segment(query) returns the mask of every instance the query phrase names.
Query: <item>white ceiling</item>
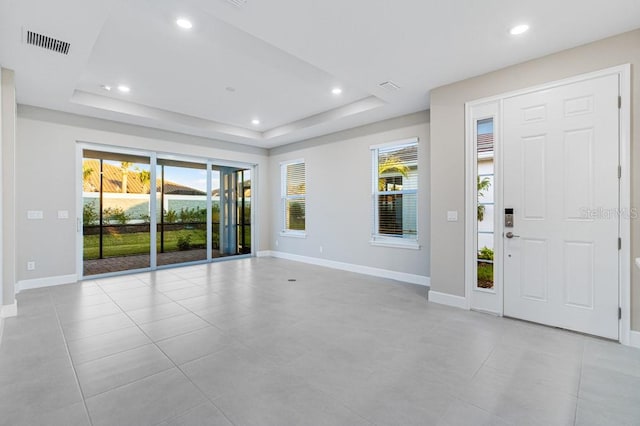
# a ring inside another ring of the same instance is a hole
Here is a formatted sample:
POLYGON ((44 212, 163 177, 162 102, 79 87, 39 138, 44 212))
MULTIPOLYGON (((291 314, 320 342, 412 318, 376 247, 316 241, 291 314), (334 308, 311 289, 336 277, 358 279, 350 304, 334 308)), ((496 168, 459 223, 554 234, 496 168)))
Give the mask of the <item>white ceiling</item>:
POLYGON ((533 2, 458 0, 453 1, 421 0, 248 0, 240 9, 225 0, 0 0, 0 66, 15 70, 19 103, 269 148, 429 108, 429 90, 439 86, 640 27, 640 0, 540 0, 533 2), (23 43, 24 28, 72 43, 68 57, 23 43), (509 36, 509 27, 524 21, 532 27, 524 36, 509 36), (102 90, 102 85, 130 85, 130 94, 102 90), (177 17, 189 17, 194 28, 186 31, 174 25, 177 17), (378 87, 379 83, 390 80, 402 87, 394 92, 378 87), (337 97, 330 92, 333 87, 342 87, 343 93, 337 97), (260 125, 251 124, 253 118, 260 118, 260 125))

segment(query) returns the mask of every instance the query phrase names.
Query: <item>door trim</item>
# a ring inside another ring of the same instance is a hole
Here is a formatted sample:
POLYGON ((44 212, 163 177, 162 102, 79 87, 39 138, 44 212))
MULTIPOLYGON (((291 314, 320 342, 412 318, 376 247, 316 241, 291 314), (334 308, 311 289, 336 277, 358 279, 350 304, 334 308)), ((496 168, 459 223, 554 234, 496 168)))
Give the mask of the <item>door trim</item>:
MULTIPOLYGON (((620 230, 619 235, 622 240, 622 246, 618 256, 619 286, 619 304, 623 315, 619 323, 619 341, 626 346, 631 344, 630 316, 631 312, 631 290, 630 286, 631 274, 631 218, 633 214, 631 207, 631 70, 630 63, 601 70, 476 100, 465 103, 465 308, 490 312, 502 316, 504 311, 504 298, 502 290, 502 274, 498 272, 494 280, 496 301, 491 309, 475 306, 473 302, 476 253, 476 238, 477 224, 475 212, 477 208, 476 185, 476 170, 477 166, 475 132, 475 120, 474 113, 482 108, 492 107, 496 108, 495 116, 497 125, 494 125, 494 168, 496 173, 494 180, 499 191, 502 187, 502 168, 500 144, 503 132, 501 120, 504 99, 606 76, 615 75, 619 76, 619 90, 622 100, 619 111, 619 125, 620 163, 622 170, 619 187, 620 230)), ((495 214, 494 235, 502 235, 504 229, 500 214, 495 214)), ((501 270, 503 263, 501 251, 496 249, 494 260, 498 266, 497 270, 501 270)), ((502 212, 502 195, 496 202, 496 212, 502 212)))

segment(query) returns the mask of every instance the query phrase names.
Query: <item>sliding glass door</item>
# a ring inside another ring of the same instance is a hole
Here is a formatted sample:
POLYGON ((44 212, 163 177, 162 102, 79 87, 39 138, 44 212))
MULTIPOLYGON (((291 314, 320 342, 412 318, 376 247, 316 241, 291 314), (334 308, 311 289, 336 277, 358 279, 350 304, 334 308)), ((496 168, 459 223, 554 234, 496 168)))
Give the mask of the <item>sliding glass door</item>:
POLYGON ((215 230, 212 248, 212 257, 221 257, 251 253, 251 170, 228 167, 215 167, 212 171, 212 183, 218 183, 218 188, 213 190, 212 225, 215 230))
POLYGON ((150 158, 146 157, 95 151, 84 150, 82 167, 83 205, 82 217, 83 247, 83 275, 95 275, 129 270, 150 268, 150 158))
POLYGON ((172 264, 206 260, 207 256, 207 164, 158 159, 157 165, 158 188, 157 262, 159 266, 172 264))
POLYGON ((157 158, 153 152, 149 156, 84 149, 82 153, 82 228, 83 276, 90 276, 212 260, 216 258, 251 254, 252 226, 251 180, 252 170, 248 168, 226 166, 205 160, 201 162, 177 158, 157 158))

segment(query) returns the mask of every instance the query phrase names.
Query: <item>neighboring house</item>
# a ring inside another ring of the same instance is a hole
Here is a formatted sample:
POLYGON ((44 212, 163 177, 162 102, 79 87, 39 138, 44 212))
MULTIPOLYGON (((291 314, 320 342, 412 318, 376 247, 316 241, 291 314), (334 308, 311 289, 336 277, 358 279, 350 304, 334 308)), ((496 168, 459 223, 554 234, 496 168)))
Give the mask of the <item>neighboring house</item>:
MULTIPOLYGON (((386 200, 380 202, 379 207, 380 232, 385 234, 406 235, 415 235, 417 228, 417 210, 415 206, 417 202, 417 198, 415 194, 404 194, 400 195, 390 195, 386 196, 386 200)), ((417 146, 413 146, 397 151, 393 155, 399 159, 404 167, 407 169, 405 173, 394 171, 386 172, 380 175, 381 185, 385 191, 400 191, 408 189, 417 189, 418 183, 417 146)))
POLYGON ((477 172, 480 180, 489 179, 490 184, 489 188, 483 191, 483 196, 478 196, 478 204, 484 206, 484 216, 483 220, 478 222, 478 251, 484 247, 494 250, 494 151, 494 135, 492 131, 491 133, 478 134, 477 141, 477 159, 478 157, 477 172))
MULTIPOLYGON (((103 193, 123 193, 123 171, 121 167, 107 162, 103 162, 103 193)), ((86 192, 98 192, 100 187, 100 161, 96 159, 85 159, 83 162, 84 170, 90 170, 83 182, 83 190, 86 192)), ((128 169, 127 174, 126 194, 148 194, 150 190, 149 184, 144 184, 140 172, 134 169, 128 169)), ((169 181, 165 181, 165 194, 186 195, 206 195, 206 192, 169 181)), ((159 178, 157 182, 158 193, 162 187, 161 180, 159 178)))
MULTIPOLYGON (((124 174, 121 166, 104 161, 102 166, 103 180, 102 184, 103 194, 103 209, 123 209, 132 222, 148 220, 150 184, 141 179, 143 173, 131 167, 126 173, 126 192, 123 191, 124 183, 124 174)), ((170 210, 179 211, 183 208, 206 208, 206 192, 170 181, 164 181, 164 204, 163 208, 165 212, 170 210)), ((93 210, 98 211, 100 192, 100 161, 96 159, 84 159, 83 166, 85 173, 83 177, 83 200, 85 204, 92 205, 93 210)), ((157 179, 157 192, 162 191, 162 180, 157 179)))

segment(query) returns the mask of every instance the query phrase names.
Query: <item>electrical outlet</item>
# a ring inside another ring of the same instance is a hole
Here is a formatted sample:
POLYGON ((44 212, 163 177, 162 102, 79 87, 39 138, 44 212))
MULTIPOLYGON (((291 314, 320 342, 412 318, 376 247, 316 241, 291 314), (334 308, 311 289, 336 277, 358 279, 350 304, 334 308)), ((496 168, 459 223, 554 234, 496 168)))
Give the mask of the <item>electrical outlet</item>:
POLYGON ((319 249, 320 253, 323 253, 323 246, 320 246, 319 249))
POLYGON ((27 270, 32 271, 36 269, 36 265, 35 261, 28 261, 27 264, 27 270))
POLYGON ((277 240, 275 240, 275 246, 278 247, 279 243, 279 241, 277 240))

